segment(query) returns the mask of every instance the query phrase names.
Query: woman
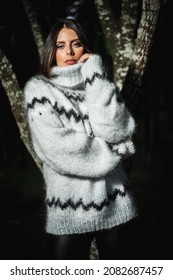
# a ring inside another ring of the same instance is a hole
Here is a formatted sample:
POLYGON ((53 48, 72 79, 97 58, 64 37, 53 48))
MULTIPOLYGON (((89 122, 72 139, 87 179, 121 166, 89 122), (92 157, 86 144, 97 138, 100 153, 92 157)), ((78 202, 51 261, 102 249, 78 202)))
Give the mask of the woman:
POLYGON ((52 28, 46 42, 43 56, 41 74, 30 79, 24 89, 25 104, 28 122, 35 151, 43 163, 43 172, 46 185, 46 202, 47 209, 46 230, 48 238, 48 258, 55 259, 88 259, 92 240, 95 236, 100 259, 116 259, 118 255, 116 249, 119 236, 119 226, 136 217, 136 210, 127 177, 121 165, 122 159, 134 154, 134 147, 131 138, 135 129, 135 121, 121 100, 117 97, 115 85, 106 78, 105 70, 100 56, 92 53, 85 35, 80 25, 73 20, 57 20, 52 28))

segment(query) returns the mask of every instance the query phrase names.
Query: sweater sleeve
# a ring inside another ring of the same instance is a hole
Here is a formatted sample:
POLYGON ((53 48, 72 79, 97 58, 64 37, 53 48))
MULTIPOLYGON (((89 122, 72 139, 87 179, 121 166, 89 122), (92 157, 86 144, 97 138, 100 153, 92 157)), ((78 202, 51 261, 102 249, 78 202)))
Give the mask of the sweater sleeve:
POLYGON ((116 143, 120 142, 129 138, 133 135, 135 128, 135 123, 134 119, 126 107, 124 102, 118 97, 116 93, 116 89, 115 85, 106 78, 105 72, 102 61, 100 56, 93 54, 83 65, 81 71, 85 82, 86 88, 86 99, 89 117, 90 121, 93 131, 94 135, 100 137, 109 143, 116 143))
POLYGON ((104 140, 99 137, 91 138, 85 134, 70 128, 65 127, 64 128, 58 115, 53 109, 51 102, 47 99, 36 94, 40 87, 35 88, 29 83, 24 90, 24 98, 28 122, 34 149, 42 162, 48 165, 57 172, 73 176, 97 178, 104 176, 112 170, 119 163, 123 156, 116 151, 111 151, 111 150, 104 140))

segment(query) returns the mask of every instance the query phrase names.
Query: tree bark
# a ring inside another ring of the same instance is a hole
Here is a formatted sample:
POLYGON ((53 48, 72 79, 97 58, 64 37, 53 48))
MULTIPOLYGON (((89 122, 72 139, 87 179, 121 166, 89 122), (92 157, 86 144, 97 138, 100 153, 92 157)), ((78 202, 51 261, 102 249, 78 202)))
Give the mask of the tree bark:
POLYGON ((41 59, 43 51, 44 45, 44 37, 38 21, 38 18, 35 10, 32 4, 31 5, 31 1, 26 0, 22 0, 23 5, 31 28, 34 40, 37 47, 38 52, 40 59, 41 59))
POLYGON ((154 33, 156 26, 160 8, 160 4, 159 0, 144 0, 142 4, 142 14, 139 26, 137 30, 137 35, 136 39, 133 53, 126 78, 123 87, 122 92, 122 96, 125 101, 126 99, 127 106, 133 110, 135 106, 136 102, 135 102, 139 88, 141 84, 141 80, 147 66, 147 64, 150 48, 153 42, 154 33))
POLYGON ((110 55, 112 56, 113 66, 113 79, 119 91, 122 89, 123 83, 128 70, 128 68, 133 51, 135 40, 135 33, 137 21, 137 10, 138 6, 136 0, 130 0, 132 1, 126 0, 122 1, 121 12, 120 16, 117 20, 115 17, 109 3, 109 0, 95 0, 95 4, 97 9, 100 22, 104 35, 109 47, 110 55))
POLYGON ((32 147, 31 140, 29 132, 27 125, 24 108, 23 99, 23 93, 17 80, 17 78, 12 68, 13 68, 11 64, 7 58, 0 49, 0 76, 2 85, 8 97, 11 107, 12 113, 15 119, 18 126, 20 132, 20 136, 27 149, 33 158, 40 170, 41 172, 42 170, 42 165, 40 161, 36 155, 32 147))
POLYGON ((108 0, 95 0, 95 3, 103 32, 108 43, 113 62, 114 82, 116 83, 117 89, 121 92, 123 88, 123 96, 129 104, 128 98, 131 100, 130 94, 136 95, 136 90, 140 85, 141 78, 147 65, 147 59, 152 42, 158 16, 160 5, 159 0, 142 0, 142 10, 140 10, 140 1, 136 0, 122 0, 121 12, 120 17, 116 20, 110 7, 108 0), (132 84, 133 88, 130 90, 132 84))

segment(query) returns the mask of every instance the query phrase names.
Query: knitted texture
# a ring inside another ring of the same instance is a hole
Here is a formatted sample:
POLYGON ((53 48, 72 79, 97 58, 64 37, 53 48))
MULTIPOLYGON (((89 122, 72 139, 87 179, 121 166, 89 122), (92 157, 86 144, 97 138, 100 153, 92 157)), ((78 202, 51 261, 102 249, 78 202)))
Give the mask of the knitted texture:
POLYGON ((86 62, 64 67, 53 66, 50 80, 41 75, 31 78, 26 84, 24 90, 24 98, 27 118, 34 149, 43 163, 43 173, 46 185, 46 196, 45 201, 47 208, 46 231, 52 234, 69 234, 96 231, 112 227, 128 221, 136 216, 136 210, 127 177, 121 165, 122 158, 131 155, 135 152, 131 138, 135 129, 135 121, 121 100, 117 97, 115 85, 107 80, 101 58, 97 55, 92 55, 86 62))

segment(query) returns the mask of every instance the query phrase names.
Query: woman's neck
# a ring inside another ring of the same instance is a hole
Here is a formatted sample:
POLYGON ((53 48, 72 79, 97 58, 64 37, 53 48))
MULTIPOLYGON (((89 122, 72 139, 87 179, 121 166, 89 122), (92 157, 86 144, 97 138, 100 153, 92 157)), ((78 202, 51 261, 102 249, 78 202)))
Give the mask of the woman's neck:
POLYGON ((78 63, 78 64, 62 67, 54 66, 51 70, 51 81, 55 83, 56 85, 56 83, 61 86, 68 87, 72 88, 80 85, 83 84, 83 78, 81 72, 81 68, 83 64, 84 63, 78 63))

